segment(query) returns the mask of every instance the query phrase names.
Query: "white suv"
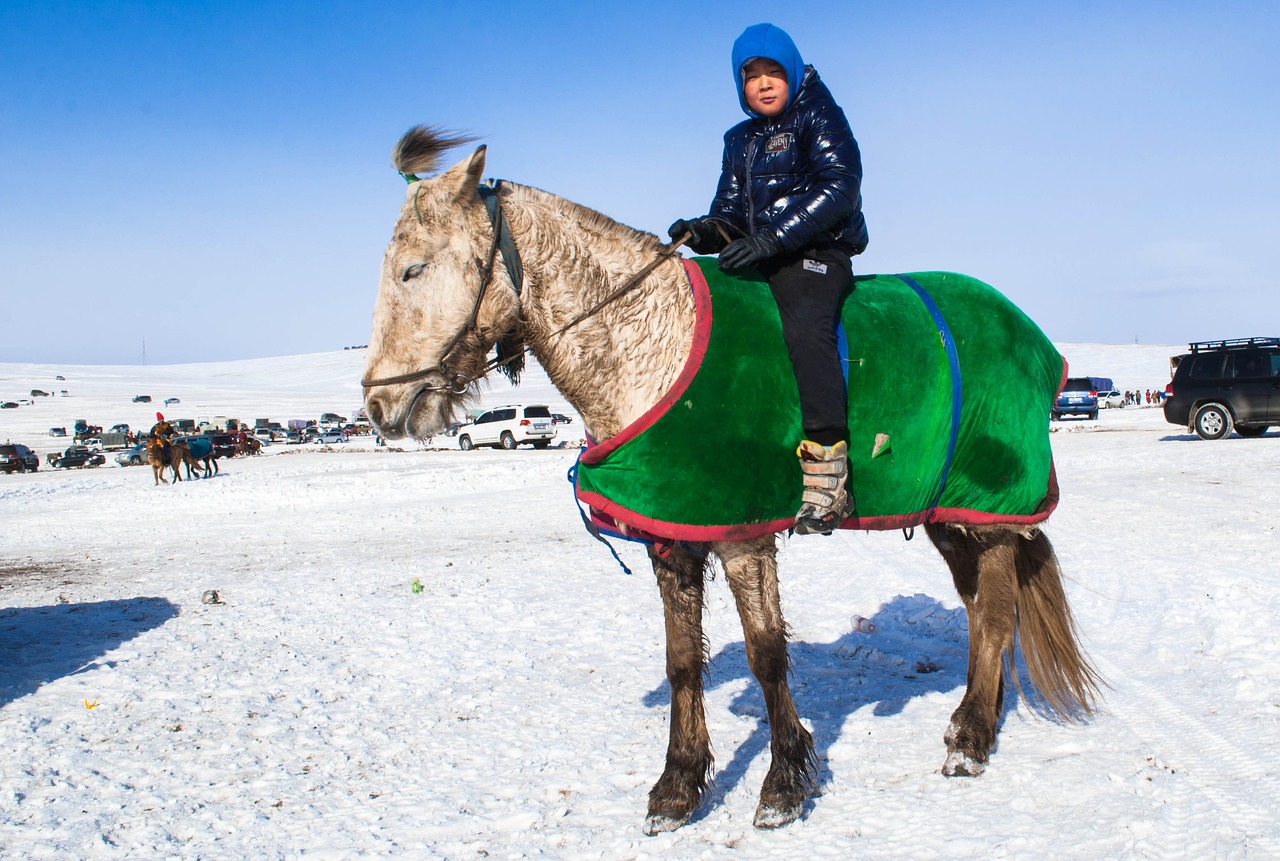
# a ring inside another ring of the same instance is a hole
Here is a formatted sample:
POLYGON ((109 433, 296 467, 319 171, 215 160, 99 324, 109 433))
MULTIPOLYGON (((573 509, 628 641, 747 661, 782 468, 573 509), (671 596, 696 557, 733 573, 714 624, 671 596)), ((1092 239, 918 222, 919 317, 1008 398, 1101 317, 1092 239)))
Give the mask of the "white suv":
POLYGON ((458 432, 459 447, 465 451, 480 446, 489 445, 510 450, 523 443, 530 443, 536 448, 545 450, 558 433, 548 405, 508 405, 489 410, 482 414, 471 424, 461 427, 458 432))

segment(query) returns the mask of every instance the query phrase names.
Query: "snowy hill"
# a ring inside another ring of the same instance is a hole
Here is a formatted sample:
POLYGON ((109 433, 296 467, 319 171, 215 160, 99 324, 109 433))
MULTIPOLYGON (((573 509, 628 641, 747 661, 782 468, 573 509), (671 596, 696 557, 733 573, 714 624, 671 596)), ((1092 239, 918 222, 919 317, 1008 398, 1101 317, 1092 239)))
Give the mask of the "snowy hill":
MULTIPOLYGON (((459 452, 455 449, 275 446, 271 457, 225 459, 217 478, 156 487, 147 467, 0 474, 0 859, 391 858, 1080 859, 1280 857, 1280 638, 1280 536, 1276 536, 1280 433, 1206 443, 1167 423, 1157 408, 1125 408, 1054 426, 1053 449, 1063 500, 1045 529, 1058 550, 1085 645, 1110 684, 1100 715, 1080 727, 1045 721, 1009 690, 998 746, 983 777, 945 779, 943 732, 965 686, 967 621, 944 564, 921 535, 851 533, 785 540, 780 553, 781 593, 792 632, 795 702, 818 747, 820 790, 800 821, 773 833, 750 825, 770 749, 763 699, 749 673, 734 601, 719 577, 707 590, 707 715, 716 761, 713 795, 685 829, 649 838, 640 833, 648 789, 661 773, 668 715, 661 602, 641 548, 617 547, 637 576, 625 577, 606 549, 584 532, 565 477, 576 449, 459 452)), ((68 392, 0 413, 0 435, 49 450, 46 428, 79 418, 148 427, 157 406, 132 404, 134 394, 182 398, 172 416, 306 417, 358 406, 362 351, 174 367, 0 366, 0 399, 17 400, 33 388, 68 392)), ((1174 347, 1065 344, 1073 374, 1111 376, 1120 388, 1163 388, 1174 347)), ((569 412, 538 370, 520 389, 494 384, 484 402, 545 402, 569 412)))

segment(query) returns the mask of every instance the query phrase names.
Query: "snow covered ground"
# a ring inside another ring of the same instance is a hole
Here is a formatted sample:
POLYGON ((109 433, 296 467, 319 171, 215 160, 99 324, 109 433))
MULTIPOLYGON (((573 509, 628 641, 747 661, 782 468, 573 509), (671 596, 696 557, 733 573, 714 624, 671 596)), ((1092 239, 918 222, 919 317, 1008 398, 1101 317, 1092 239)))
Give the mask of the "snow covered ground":
MULTIPOLYGON (((648 839, 640 833, 648 789, 662 769, 667 711, 660 598, 639 548, 618 547, 637 576, 625 577, 604 547, 584 533, 565 478, 577 449, 461 452, 437 445, 272 446, 265 457, 224 461, 219 477, 155 488, 149 469, 118 467, 0 476, 0 858, 20 859, 256 858, 1136 858, 1280 858, 1280 535, 1280 433, 1206 443, 1167 423, 1157 408, 1127 408, 1056 426, 1052 437, 1063 499, 1049 526, 1087 647, 1111 685, 1101 715, 1083 727, 1053 724, 1014 701, 985 776, 945 779, 942 733, 965 685, 965 619, 943 564, 922 537, 907 543, 900 532, 789 539, 781 553, 783 599, 793 631, 794 694, 821 756, 821 791, 801 821, 774 833, 750 825, 769 754, 763 702, 748 673, 734 603, 720 578, 708 591, 708 719, 717 758, 714 795, 687 828, 648 839), (854 617, 873 619, 875 632, 856 632, 854 617)), ((164 397, 182 398, 166 415, 294 418, 355 409, 363 350, 306 356, 166 368, 0 365, 0 400, 16 400, 33 387, 69 393, 0 413, 0 436, 47 452, 66 445, 43 434, 76 419, 146 428, 164 397)), ((1175 346, 1062 345, 1075 374, 1112 376, 1120 388, 1163 388, 1175 346)), ((484 403, 541 402, 571 413, 535 367, 520 390, 496 384, 484 403)))

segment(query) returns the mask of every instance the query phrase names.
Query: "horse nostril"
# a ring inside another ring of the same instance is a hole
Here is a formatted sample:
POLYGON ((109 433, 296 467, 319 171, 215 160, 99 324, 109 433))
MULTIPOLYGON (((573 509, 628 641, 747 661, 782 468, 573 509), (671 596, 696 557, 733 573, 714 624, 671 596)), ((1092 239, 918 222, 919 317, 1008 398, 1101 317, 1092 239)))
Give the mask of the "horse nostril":
POLYGON ((381 426, 383 419, 383 411, 379 399, 370 399, 368 406, 368 410, 370 421, 377 426, 381 426))

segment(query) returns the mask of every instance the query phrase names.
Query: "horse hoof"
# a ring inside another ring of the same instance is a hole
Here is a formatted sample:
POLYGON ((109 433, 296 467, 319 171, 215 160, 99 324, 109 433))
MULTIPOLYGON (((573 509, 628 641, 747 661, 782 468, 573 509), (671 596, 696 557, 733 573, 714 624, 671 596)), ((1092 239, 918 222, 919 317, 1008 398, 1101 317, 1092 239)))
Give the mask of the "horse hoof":
POLYGON ((654 836, 658 834, 677 830, 689 822, 690 814, 682 817, 673 817, 661 814, 651 814, 646 817, 642 832, 647 836, 654 836))
POLYGON ((950 777, 977 777, 985 771, 986 763, 977 760, 969 755, 957 750, 949 753, 943 767, 943 775, 950 777))
POLYGON ((774 804, 766 804, 762 802, 758 807, 753 822, 755 827, 763 829, 776 829, 787 825, 799 818, 801 810, 801 805, 782 806, 774 804))

